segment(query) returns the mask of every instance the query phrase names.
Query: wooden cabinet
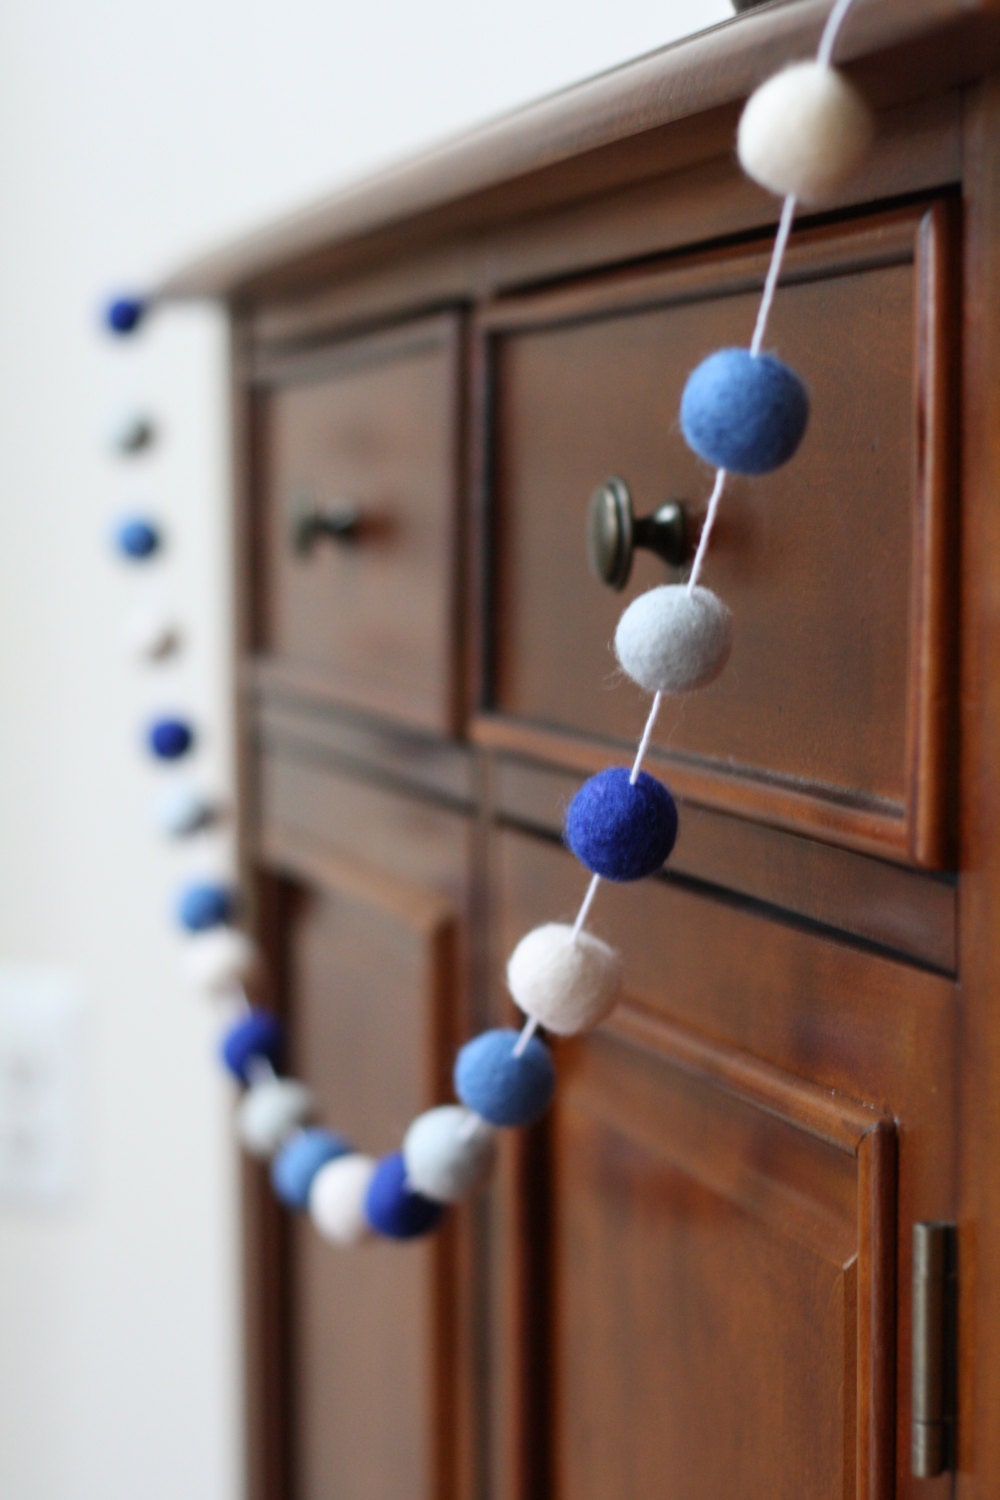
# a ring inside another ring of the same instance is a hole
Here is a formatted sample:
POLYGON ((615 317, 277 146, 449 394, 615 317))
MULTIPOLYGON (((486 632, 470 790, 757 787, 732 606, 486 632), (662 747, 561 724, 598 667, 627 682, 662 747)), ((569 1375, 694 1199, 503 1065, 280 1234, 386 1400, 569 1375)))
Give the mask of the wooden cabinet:
MULTIPOLYGON (((733 608, 737 640, 728 672, 707 692, 665 707, 649 763, 679 794, 682 831, 666 872, 635 887, 602 886, 591 923, 625 958, 626 1000, 592 1035, 553 1043, 559 1092, 542 1125, 504 1139, 496 1182, 429 1244, 339 1253, 275 1209, 260 1171, 246 1170, 249 1479, 252 1500, 898 1500, 989 1500, 1000 1486, 1000 1106, 1000 694, 1000 335, 1000 11, 991 0, 860 0, 843 37, 843 58, 879 111, 878 145, 864 176, 824 212, 799 217, 769 338, 811 387, 813 424, 794 463, 728 492, 705 579, 733 608), (911 1314, 915 1224, 957 1224, 957 1442, 946 1474, 917 1478, 911 1466, 912 1371, 926 1353, 911 1314)), ((716 345, 748 343, 777 206, 738 174, 731 143, 742 100, 780 61, 812 50, 827 6, 798 0, 748 15, 540 105, 181 272, 163 293, 225 296, 232 310, 237 447, 245 863, 297 1072, 317 1091, 326 1119, 375 1154, 393 1148, 414 1112, 450 1097, 454 1049, 478 1028, 515 1020, 503 983, 504 958, 528 927, 574 914, 586 877, 560 843, 562 809, 586 773, 630 757, 647 705, 614 670, 607 643, 627 599, 679 571, 641 555, 625 594, 613 594, 588 572, 583 528, 591 490, 612 475, 627 482, 640 515, 677 498, 696 534, 710 479, 677 432, 678 397, 689 368, 716 345)))

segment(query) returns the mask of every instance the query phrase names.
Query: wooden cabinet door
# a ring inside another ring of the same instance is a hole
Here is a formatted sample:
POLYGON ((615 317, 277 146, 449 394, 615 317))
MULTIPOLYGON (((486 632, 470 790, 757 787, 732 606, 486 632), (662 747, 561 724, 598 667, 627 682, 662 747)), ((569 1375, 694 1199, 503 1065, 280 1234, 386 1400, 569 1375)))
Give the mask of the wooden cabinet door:
MULTIPOLYGON (((909 1228, 916 1219, 949 1217, 953 1210, 955 987, 949 979, 684 882, 662 880, 603 890, 590 925, 624 951, 628 978, 626 1000, 596 1033, 554 1045, 560 1087, 548 1121, 509 1153, 498 1208, 500 1247, 493 1264, 496 1322, 506 1335, 496 1355, 497 1494, 555 1500, 881 1500, 918 1493, 908 1475, 909 1228)), ((533 922, 570 915, 582 889, 580 867, 549 841, 506 830, 495 839, 501 937, 509 948, 533 922)))
MULTIPOLYGON (((290 1071, 314 1090, 320 1120, 375 1157, 398 1149, 411 1118, 442 1099, 465 1003, 467 820, 460 815, 347 781, 293 768, 291 775, 266 777, 268 882, 277 938, 273 948, 288 1023, 290 1071), (372 865, 350 847, 356 837, 378 854, 388 838, 396 859, 372 865), (341 850, 317 839, 325 814, 335 818, 341 850), (299 807, 313 831, 277 826, 277 817, 294 817, 299 807)), ((325 1242, 305 1215, 279 1214, 266 1286, 251 1287, 251 1321, 271 1304, 272 1328, 265 1336, 250 1417, 272 1427, 271 1453, 257 1447, 253 1494, 270 1500, 373 1500, 377 1497, 437 1500, 453 1494, 461 1459, 464 1384, 459 1349, 460 1298, 456 1274, 466 1226, 459 1216, 429 1240, 406 1244, 377 1240, 348 1251, 325 1242), (277 1401, 281 1415, 277 1425, 268 1403, 277 1401)), ((258 1222, 250 1225, 252 1259, 266 1243, 259 1215, 274 1216, 273 1205, 258 1204, 258 1222)))

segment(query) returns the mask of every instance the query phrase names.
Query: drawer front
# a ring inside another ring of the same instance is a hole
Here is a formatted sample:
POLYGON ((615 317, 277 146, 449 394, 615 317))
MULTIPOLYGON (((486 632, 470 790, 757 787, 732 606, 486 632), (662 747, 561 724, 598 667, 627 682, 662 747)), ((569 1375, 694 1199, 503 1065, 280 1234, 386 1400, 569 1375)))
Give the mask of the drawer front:
MULTIPOLYGON (((949 213, 940 204, 804 234, 793 244, 767 342, 805 378, 813 398, 810 428, 797 458, 771 476, 730 480, 703 580, 733 608, 737 636, 731 665, 711 689, 665 705, 657 735, 661 765, 681 795, 810 833, 934 866, 946 861, 950 647, 948 624, 949 400, 949 213)), ((768 256, 740 251, 498 307, 485 321, 492 375, 488 484, 492 523, 492 631, 484 738, 587 767, 596 743, 637 737, 649 701, 617 673, 608 646, 626 600, 656 583, 684 576, 640 552, 627 593, 618 595, 592 578, 586 560, 584 530, 589 494, 608 475, 625 479, 641 516, 671 498, 682 499, 696 531, 713 476, 685 446, 676 418, 687 373, 714 347, 748 343, 768 256)))
POLYGON ((454 714, 455 517, 458 434, 458 322, 444 316, 338 348, 265 381, 256 406, 258 445, 257 647, 285 678, 320 695, 439 732, 452 729, 454 714), (295 529, 303 514, 341 515, 348 507, 358 514, 357 533, 341 536, 319 533, 297 546, 295 529))

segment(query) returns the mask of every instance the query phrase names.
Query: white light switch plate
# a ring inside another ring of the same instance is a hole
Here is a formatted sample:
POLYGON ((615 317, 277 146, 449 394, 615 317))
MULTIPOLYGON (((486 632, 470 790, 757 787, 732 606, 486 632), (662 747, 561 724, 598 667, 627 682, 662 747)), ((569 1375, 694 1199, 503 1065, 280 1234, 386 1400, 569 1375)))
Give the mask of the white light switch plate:
POLYGON ((0 1205, 57 1207, 79 1197, 82 1177, 82 1141, 84 1122, 84 1002, 78 982, 66 971, 0 960, 0 1205))

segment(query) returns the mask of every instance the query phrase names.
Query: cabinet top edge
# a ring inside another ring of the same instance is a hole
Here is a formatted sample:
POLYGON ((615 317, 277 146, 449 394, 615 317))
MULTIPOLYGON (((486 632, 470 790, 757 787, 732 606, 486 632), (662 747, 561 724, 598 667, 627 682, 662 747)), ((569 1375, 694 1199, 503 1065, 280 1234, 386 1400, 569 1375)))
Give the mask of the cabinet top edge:
MULTIPOLYGON (((511 112, 365 178, 192 261, 167 276, 153 292, 157 300, 206 298, 253 304, 289 287, 314 283, 360 255, 402 253, 421 242, 473 232, 503 222, 543 199, 549 204, 581 195, 581 167, 590 166, 590 192, 608 189, 637 173, 624 148, 655 140, 659 171, 692 160, 692 136, 669 131, 685 120, 739 104, 776 66, 814 51, 830 0, 776 0, 511 112)), ((1000 0, 861 0, 842 35, 837 60, 851 66, 878 107, 887 107, 971 81, 1000 64, 1000 0), (896 54, 886 69, 885 54, 896 54)))

